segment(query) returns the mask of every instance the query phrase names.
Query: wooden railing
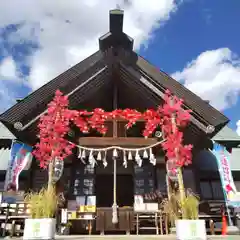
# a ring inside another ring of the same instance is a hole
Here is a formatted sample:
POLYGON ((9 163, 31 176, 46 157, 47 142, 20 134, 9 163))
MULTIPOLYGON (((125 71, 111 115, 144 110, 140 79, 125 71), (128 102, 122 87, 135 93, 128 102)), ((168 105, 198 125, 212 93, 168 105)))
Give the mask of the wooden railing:
POLYGON ((0 206, 0 212, 1 230, 1 234, 4 238, 7 235, 13 236, 16 235, 21 235, 23 232, 25 219, 29 217, 29 212, 28 205, 24 203, 20 203, 12 204, 2 203, 0 206))

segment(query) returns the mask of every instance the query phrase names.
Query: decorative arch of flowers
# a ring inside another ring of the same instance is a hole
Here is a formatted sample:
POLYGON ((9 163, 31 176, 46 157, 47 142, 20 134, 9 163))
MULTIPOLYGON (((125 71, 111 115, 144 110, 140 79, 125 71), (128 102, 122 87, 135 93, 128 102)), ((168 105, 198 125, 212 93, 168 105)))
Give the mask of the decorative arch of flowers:
POLYGON ((152 135, 159 126, 164 136, 164 141, 160 144, 166 154, 167 159, 174 159, 177 166, 181 167, 191 163, 192 155, 192 145, 184 145, 183 140, 183 133, 182 131, 190 121, 191 111, 183 109, 183 101, 174 96, 167 90, 164 96, 164 103, 155 110, 149 109, 142 113, 134 109, 116 109, 111 112, 105 112, 102 108, 97 108, 90 112, 85 110, 70 110, 68 97, 63 95, 61 91, 57 90, 53 99, 48 105, 47 112, 41 118, 38 126, 40 131, 39 134, 39 141, 36 145, 33 153, 40 163, 40 168, 46 168, 53 159, 58 159, 63 160, 71 154, 73 149, 76 145, 65 138, 70 129, 70 124, 74 124, 79 128, 82 133, 88 133, 92 128, 103 135, 106 134, 107 130, 106 121, 110 120, 119 119, 127 120, 126 129, 130 128, 140 119, 145 121, 145 126, 142 135, 147 138, 152 135))

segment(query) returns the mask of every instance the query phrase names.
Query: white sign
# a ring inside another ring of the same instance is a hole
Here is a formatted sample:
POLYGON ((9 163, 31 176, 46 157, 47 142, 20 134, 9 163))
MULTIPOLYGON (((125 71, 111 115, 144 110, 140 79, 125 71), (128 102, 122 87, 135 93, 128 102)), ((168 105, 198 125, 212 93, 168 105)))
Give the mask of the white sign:
POLYGON ((68 216, 67 209, 61 209, 61 222, 62 224, 66 224, 68 221, 68 216))

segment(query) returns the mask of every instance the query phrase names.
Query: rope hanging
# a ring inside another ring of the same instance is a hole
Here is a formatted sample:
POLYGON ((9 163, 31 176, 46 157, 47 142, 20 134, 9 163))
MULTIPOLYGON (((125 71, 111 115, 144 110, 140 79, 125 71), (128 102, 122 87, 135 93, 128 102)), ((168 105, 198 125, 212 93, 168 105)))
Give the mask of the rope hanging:
POLYGON ((79 148, 79 153, 78 157, 85 165, 86 163, 85 159, 88 157, 89 164, 94 168, 96 164, 97 166, 97 162, 102 160, 102 162, 105 168, 107 165, 107 159, 106 161, 107 153, 108 151, 113 150, 112 155, 113 158, 117 158, 119 156, 119 152, 120 150, 123 154, 123 165, 126 169, 127 167, 127 160, 133 160, 134 157, 136 162, 139 167, 143 166, 142 165, 143 159, 149 158, 150 163, 151 163, 156 166, 156 158, 152 152, 152 148, 162 144, 165 140, 163 140, 145 147, 135 148, 128 148, 117 146, 113 146, 102 148, 96 148, 84 147, 79 145, 75 145, 79 148), (93 154, 96 153, 98 154, 93 154), (103 156, 103 161, 102 159, 103 156))

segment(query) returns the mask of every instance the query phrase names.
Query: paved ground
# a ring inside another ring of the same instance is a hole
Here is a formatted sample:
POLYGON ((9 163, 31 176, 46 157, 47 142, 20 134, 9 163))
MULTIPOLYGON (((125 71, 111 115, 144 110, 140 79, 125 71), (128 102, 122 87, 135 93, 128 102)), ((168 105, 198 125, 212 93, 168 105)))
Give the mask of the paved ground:
MULTIPOLYGON (((133 240, 147 240, 152 239, 152 240, 156 239, 165 240, 176 240, 176 236, 174 235, 163 236, 151 235, 144 235, 146 236, 141 235, 135 236, 137 235, 127 236, 112 236, 108 235, 106 236, 73 236, 57 238, 58 239, 80 240, 97 239, 107 239, 122 240, 126 239, 133 240)), ((208 236, 208 240, 222 240, 223 238, 229 240, 239 240, 240 238, 240 236, 208 236)), ((196 239, 195 239, 193 240, 198 240, 196 239)))
MULTIPOLYGON (((107 239, 122 240, 126 239, 133 240, 147 240, 151 239, 170 240, 176 240, 176 236, 172 235, 165 236, 155 235, 135 235, 125 236, 127 235, 121 236, 112 235, 98 236, 93 236, 95 235, 89 236, 85 236, 82 235, 78 236, 60 236, 56 237, 56 240, 65 240, 63 239, 70 240, 86 240, 93 239, 93 240, 97 239, 102 240, 107 239)), ((223 238, 227 240, 238 240, 240 239, 240 235, 236 236, 208 236, 208 240, 222 240, 223 238)), ((19 240, 23 238, 21 238, 10 238, 13 240, 19 240)))

